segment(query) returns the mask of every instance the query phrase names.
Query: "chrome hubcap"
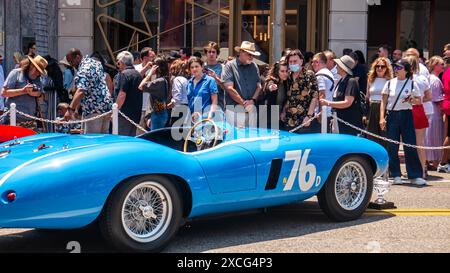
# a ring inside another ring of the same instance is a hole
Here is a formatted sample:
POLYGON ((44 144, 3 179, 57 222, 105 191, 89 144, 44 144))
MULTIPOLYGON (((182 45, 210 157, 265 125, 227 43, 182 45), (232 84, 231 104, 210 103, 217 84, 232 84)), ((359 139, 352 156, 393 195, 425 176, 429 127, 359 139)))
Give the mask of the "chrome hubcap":
POLYGON ((335 188, 335 195, 337 200, 339 204, 343 209, 351 211, 357 209, 362 203, 367 192, 367 177, 364 169, 360 163, 356 162, 348 162, 340 168, 336 179, 335 188))
POLYGON ((122 224, 127 234, 134 240, 143 243, 147 243, 157 239, 168 229, 172 215, 172 201, 167 190, 158 183, 150 182, 146 182, 140 184, 130 191, 125 200, 122 207, 122 224))
POLYGON ((143 217, 146 219, 157 219, 157 215, 154 213, 154 209, 152 207, 148 206, 140 206, 139 208, 142 212, 143 217))

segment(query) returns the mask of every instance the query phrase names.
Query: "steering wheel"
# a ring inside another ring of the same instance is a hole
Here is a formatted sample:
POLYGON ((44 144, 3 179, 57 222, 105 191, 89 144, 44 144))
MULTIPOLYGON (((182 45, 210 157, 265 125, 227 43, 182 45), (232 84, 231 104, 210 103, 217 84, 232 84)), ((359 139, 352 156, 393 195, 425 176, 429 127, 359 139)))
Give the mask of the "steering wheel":
POLYGON ((218 142, 219 133, 217 124, 211 119, 203 119, 192 127, 186 137, 184 144, 184 152, 188 152, 188 144, 190 139, 195 142, 198 151, 205 149, 207 147, 211 148, 216 146, 218 142), (211 135, 205 135, 204 133, 205 125, 209 123, 214 127, 214 137, 212 140, 211 135))

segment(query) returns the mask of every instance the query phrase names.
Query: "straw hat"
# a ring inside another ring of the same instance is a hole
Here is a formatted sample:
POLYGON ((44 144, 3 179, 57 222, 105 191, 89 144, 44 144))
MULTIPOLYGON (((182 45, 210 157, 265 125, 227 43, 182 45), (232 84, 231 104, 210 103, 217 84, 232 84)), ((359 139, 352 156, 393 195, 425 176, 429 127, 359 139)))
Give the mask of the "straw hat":
POLYGON ((349 56, 347 55, 345 55, 338 59, 334 59, 334 60, 336 64, 350 75, 353 75, 352 69, 356 66, 356 64, 354 60, 349 56))
POLYGON ((31 58, 29 55, 28 57, 31 62, 42 75, 47 75, 47 71, 45 70, 48 64, 47 60, 41 56, 40 57, 39 55, 34 58, 31 58))
POLYGON ((254 56, 260 56, 261 54, 260 52, 256 51, 256 49, 255 44, 248 41, 243 41, 241 45, 241 46, 234 47, 235 51, 240 52, 241 50, 246 52, 254 56))
POLYGON ((67 66, 71 67, 69 66, 71 66, 69 62, 68 62, 66 57, 63 58, 63 59, 59 61, 59 64, 67 66))

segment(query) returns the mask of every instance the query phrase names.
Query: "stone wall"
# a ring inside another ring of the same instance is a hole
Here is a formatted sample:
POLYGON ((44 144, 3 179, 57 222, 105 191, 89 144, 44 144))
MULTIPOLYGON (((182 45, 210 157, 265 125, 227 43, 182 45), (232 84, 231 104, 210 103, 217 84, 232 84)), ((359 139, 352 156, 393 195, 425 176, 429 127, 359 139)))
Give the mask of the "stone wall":
POLYGON ((37 43, 38 54, 46 55, 57 56, 57 2, 53 0, 2 0, 4 3, 4 11, 8 11, 4 13, 4 44, 5 66, 7 71, 11 71, 14 66, 13 59, 14 52, 23 52, 30 41, 35 40, 37 43))
POLYGON ((329 43, 329 47, 336 52, 337 56, 342 56, 343 49, 348 48, 355 50, 360 50, 365 54, 367 51, 367 36, 368 14, 368 9, 367 0, 330 0, 330 12, 329 43))
POLYGON ((22 43, 21 39, 22 35, 21 19, 21 1, 13 0, 5 0, 4 4, 6 13, 5 14, 5 25, 4 29, 5 33, 5 61, 6 71, 10 71, 14 67, 13 58, 13 53, 17 51, 22 51, 22 43))
POLYGON ((79 48, 84 55, 93 53, 93 39, 94 17, 93 10, 94 4, 94 0, 58 0, 58 55, 62 59, 70 48, 79 48))
POLYGON ((4 49, 5 44, 4 29, 4 0, 0 0, 0 53, 3 54, 4 54, 5 48, 4 49))

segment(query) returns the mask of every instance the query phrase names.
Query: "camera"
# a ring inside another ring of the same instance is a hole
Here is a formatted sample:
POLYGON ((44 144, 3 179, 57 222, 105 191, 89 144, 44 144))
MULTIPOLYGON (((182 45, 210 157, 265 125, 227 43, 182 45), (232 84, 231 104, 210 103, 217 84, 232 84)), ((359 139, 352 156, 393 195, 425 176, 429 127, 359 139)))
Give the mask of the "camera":
POLYGON ((36 84, 32 84, 32 88, 34 92, 42 92, 42 90, 41 86, 40 86, 36 84))

